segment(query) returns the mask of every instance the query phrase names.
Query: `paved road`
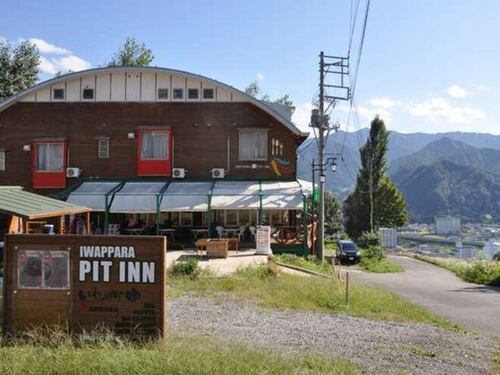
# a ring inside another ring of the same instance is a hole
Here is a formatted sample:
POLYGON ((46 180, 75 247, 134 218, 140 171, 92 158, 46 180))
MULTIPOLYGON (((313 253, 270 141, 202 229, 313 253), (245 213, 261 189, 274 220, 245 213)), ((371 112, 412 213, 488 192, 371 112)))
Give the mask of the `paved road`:
POLYGON ((463 281, 450 272, 446 270, 415 259, 406 257, 390 256, 390 260, 405 267, 406 272, 387 274, 377 274, 361 272, 351 272, 352 278, 358 281, 373 283, 385 287, 417 304, 422 305, 432 312, 460 325, 465 328, 475 330, 490 335, 500 336, 500 288, 487 287, 468 283, 463 281))

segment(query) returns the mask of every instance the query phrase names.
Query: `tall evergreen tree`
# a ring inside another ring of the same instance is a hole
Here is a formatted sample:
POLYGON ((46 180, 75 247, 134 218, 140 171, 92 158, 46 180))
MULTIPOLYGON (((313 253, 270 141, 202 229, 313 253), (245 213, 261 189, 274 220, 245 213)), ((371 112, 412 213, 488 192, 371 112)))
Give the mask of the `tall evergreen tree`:
POLYGON ((151 49, 147 48, 144 43, 140 44, 133 37, 128 37, 125 41, 123 45, 118 52, 114 55, 112 59, 108 64, 109 67, 124 66, 150 66, 154 58, 153 54, 151 49))
POLYGON ((344 213, 347 234, 356 239, 365 231, 372 231, 381 226, 401 226, 407 223, 408 217, 405 198, 390 179, 385 175, 388 169, 388 164, 386 155, 388 147, 389 134, 383 121, 378 116, 372 121, 368 140, 360 150, 361 168, 358 175, 356 189, 346 200, 344 206, 344 213))
POLYGON ((14 50, 9 43, 0 41, 0 101, 1 101, 15 94, 32 86, 36 83, 39 70, 40 57, 39 52, 36 46, 28 41, 22 41, 14 50))

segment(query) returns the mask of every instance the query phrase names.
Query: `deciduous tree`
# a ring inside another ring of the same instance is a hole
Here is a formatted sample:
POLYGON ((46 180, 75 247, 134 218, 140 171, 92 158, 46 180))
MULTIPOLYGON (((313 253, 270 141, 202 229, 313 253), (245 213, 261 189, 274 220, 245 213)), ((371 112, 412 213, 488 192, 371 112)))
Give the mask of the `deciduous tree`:
POLYGON ((14 50, 9 43, 0 41, 0 101, 1 101, 15 94, 32 86, 36 83, 39 71, 38 67, 40 62, 40 55, 36 46, 28 41, 21 42, 14 50))
POLYGON ((154 58, 153 54, 151 49, 147 48, 144 43, 140 44, 134 39, 136 38, 128 37, 123 44, 119 51, 116 53, 108 64, 109 67, 124 66, 150 66, 154 58))

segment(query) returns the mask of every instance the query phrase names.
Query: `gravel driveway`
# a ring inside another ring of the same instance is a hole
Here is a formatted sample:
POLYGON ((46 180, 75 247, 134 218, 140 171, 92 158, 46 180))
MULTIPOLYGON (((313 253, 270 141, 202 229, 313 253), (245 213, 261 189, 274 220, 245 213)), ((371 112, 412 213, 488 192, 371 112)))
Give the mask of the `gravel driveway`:
POLYGON ((192 295, 169 299, 169 322, 171 330, 191 334, 212 336, 225 341, 243 343, 251 347, 273 349, 287 353, 310 351, 319 352, 334 358, 343 358, 352 360, 368 373, 379 374, 401 373, 404 369, 411 374, 452 374, 457 375, 486 374, 491 364, 492 356, 493 339, 483 336, 450 332, 425 324, 405 324, 373 321, 339 314, 287 311, 261 308, 252 303, 240 304, 229 297, 216 301, 192 295))

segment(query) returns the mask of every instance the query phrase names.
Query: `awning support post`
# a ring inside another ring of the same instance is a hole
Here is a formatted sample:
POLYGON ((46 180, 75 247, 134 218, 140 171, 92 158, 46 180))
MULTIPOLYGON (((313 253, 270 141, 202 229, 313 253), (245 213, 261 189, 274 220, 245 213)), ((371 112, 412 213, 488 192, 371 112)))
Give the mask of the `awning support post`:
MULTIPOLYGON (((307 227, 307 219, 306 215, 308 210, 306 195, 303 195, 303 208, 302 215, 303 233, 304 231, 303 238, 303 246, 309 251, 307 243, 309 232, 308 234, 307 227)), ((315 229, 314 228, 313 229, 311 225, 311 230, 315 229)))
POLYGON ((263 211, 262 194, 262 190, 261 181, 259 181, 259 211, 258 216, 259 214, 258 221, 258 225, 263 225, 263 211))
POLYGON ((86 215, 86 231, 88 235, 91 234, 90 217, 90 212, 87 212, 86 215))

